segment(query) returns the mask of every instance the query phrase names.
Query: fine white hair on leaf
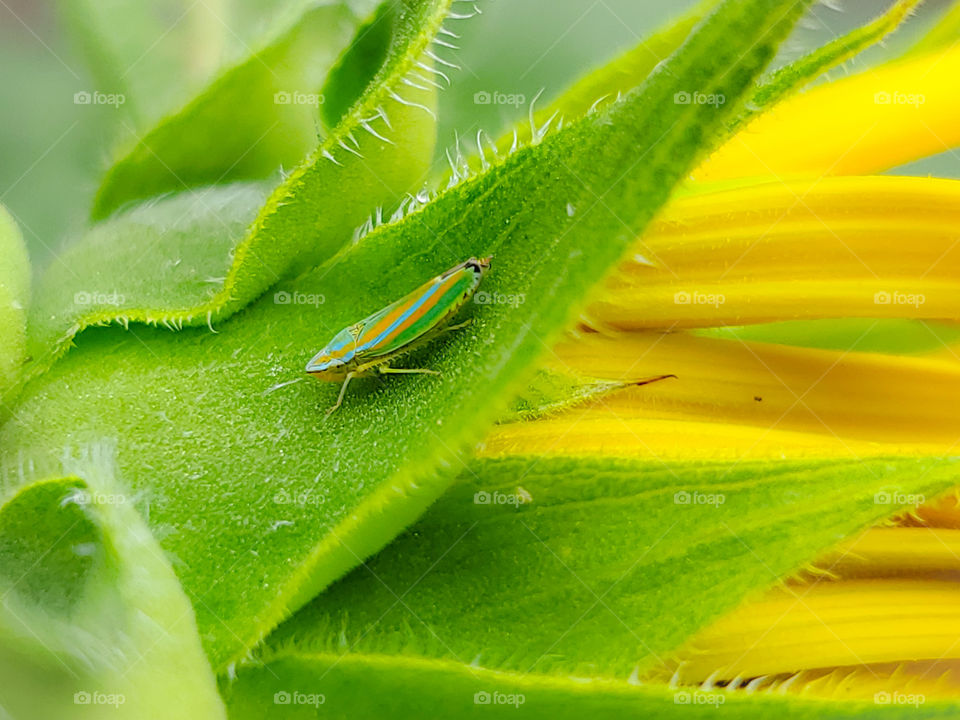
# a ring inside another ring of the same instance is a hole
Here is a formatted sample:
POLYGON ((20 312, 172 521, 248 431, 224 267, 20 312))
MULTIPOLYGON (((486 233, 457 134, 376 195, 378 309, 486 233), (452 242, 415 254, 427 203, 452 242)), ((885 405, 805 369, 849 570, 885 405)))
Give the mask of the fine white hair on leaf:
POLYGON ((499 149, 496 141, 488 135, 488 143, 491 149, 493 155, 496 160, 500 159, 499 149))
POLYGON ((424 83, 439 90, 444 89, 444 86, 432 78, 428 77, 425 77, 415 70, 409 70, 408 75, 416 80, 424 83))
POLYGON ((796 673, 789 678, 779 686, 779 691, 784 694, 790 687, 793 684, 799 679, 801 673, 796 673))
POLYGON ((361 121, 360 126, 370 134, 379 139, 391 145, 395 144, 392 140, 379 133, 370 126, 368 122, 361 121))
POLYGON ((482 130, 477 130, 476 143, 481 162, 481 166, 484 171, 490 168, 490 164, 487 160, 484 148, 484 145, 482 137, 482 130))
POLYGON ((445 151, 445 155, 448 161, 448 163, 451 169, 451 177, 448 183, 448 188, 453 186, 459 182, 460 178, 458 165, 451 156, 449 147, 445 151))
POLYGON ((463 155, 461 143, 458 131, 455 131, 455 138, 456 160, 457 166, 462 169, 462 176, 465 177, 470 174, 470 168, 463 155))
POLYGON ((423 85, 418 84, 414 82, 407 77, 401 78, 401 82, 406 85, 422 91, 427 91, 430 89, 423 85))
POLYGON ((426 55, 436 62, 447 67, 457 70, 463 70, 460 66, 456 64, 446 60, 439 56, 431 50, 426 50, 425 53, 426 55))
POLYGON ((608 93, 596 99, 587 110, 587 115, 592 114, 603 101, 608 98, 610 94, 608 93))
POLYGON ((438 33, 450 37, 457 39, 461 39, 461 36, 454 32, 442 26, 438 28, 438 33))
POLYGON ((349 146, 341 139, 337 142, 343 149, 363 159, 363 155, 357 150, 349 146))
POLYGON ((342 166, 342 163, 336 160, 336 159, 328 149, 324 148, 321 152, 322 156, 328 159, 338 166, 342 166))
POLYGON ((388 129, 393 129, 392 124, 385 110, 381 104, 376 107, 380 117, 384 122, 388 129))
POLYGON ((460 47, 444 40, 440 39, 439 37, 435 37, 433 41, 434 43, 443 47, 449 48, 455 50, 459 50, 460 47))
POLYGON ((716 686, 715 684, 717 680, 720 673, 719 669, 712 672, 700 685, 700 689, 705 691, 709 691, 714 690, 716 686))
POLYGON ((437 119, 436 114, 428 107, 424 105, 406 100, 399 95, 394 91, 390 90, 389 93, 390 97, 399 103, 411 107, 420 108, 426 112, 435 120, 437 119))
POLYGON ((406 208, 410 201, 410 196, 408 195, 403 198, 398 206, 389 218, 389 222, 392 223, 396 222, 403 218, 406 212, 406 208))
POLYGON ((531 101, 528 110, 528 116, 531 138, 535 138, 537 134, 537 129, 535 119, 535 105, 537 101, 544 92, 544 88, 541 88, 531 101))
POLYGON ((447 83, 447 87, 450 87, 452 83, 450 77, 444 72, 419 60, 416 64, 420 69, 437 76, 443 79, 447 83))
POLYGON ((555 111, 545 122, 541 127, 536 129, 533 139, 533 144, 538 144, 547 133, 552 122, 558 115, 560 111, 555 111))

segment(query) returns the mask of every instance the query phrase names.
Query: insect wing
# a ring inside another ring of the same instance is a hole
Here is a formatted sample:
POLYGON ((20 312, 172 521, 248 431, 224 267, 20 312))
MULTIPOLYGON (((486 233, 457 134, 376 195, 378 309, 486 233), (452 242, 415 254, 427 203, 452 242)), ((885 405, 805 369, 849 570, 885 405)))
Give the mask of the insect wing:
POLYGON ((395 353, 437 327, 456 313, 473 293, 480 281, 481 274, 475 267, 464 263, 433 279, 401 299, 365 319, 362 323, 363 328, 357 340, 357 356, 364 358, 377 358, 395 353))

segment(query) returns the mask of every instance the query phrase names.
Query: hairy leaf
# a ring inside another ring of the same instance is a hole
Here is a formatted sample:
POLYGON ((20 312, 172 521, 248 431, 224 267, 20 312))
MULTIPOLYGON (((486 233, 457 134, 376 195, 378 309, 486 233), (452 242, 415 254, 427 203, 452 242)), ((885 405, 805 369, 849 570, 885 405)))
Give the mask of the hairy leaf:
MULTIPOLYGON (((333 670, 338 660, 348 667, 367 665, 371 680, 389 686, 416 666, 474 673, 474 687, 457 703, 467 706, 477 691, 491 691, 488 671, 508 672, 522 682, 562 685, 571 676, 621 684, 657 665, 694 632, 731 609, 751 593, 774 584, 830 545, 889 514, 895 508, 875 502, 878 491, 936 494, 957 481, 957 459, 884 457, 882 446, 875 455, 830 461, 796 456, 769 461, 715 462, 518 457, 473 462, 455 485, 410 530, 288 620, 268 640, 261 659, 275 673, 276 688, 325 694, 330 709, 349 715, 367 702, 345 676, 333 670), (310 686, 297 667, 316 667, 310 686)), ((242 671, 232 694, 245 696, 255 708, 258 699, 242 671)), ((531 691, 528 701, 533 712, 538 694, 531 691)), ((253 688, 264 681, 252 670, 253 688)))
POLYGON ((136 136, 105 175, 97 194, 92 213, 99 220, 130 202, 203 185, 270 177, 280 166, 295 166, 315 146, 317 114, 322 98, 319 89, 339 52, 350 40, 359 22, 343 3, 314 6, 275 39, 223 73, 187 105, 140 136, 136 136))
POLYGON ((754 694, 667 688, 661 686, 640 686, 624 679, 605 680, 495 672, 465 664, 388 656, 362 656, 348 658, 320 653, 295 653, 262 667, 245 669, 239 682, 226 690, 230 717, 236 720, 270 718, 308 720, 325 717, 348 720, 358 717, 422 718, 425 708, 443 708, 444 718, 542 718, 546 720, 579 720, 585 716, 602 720, 619 720, 625 717, 652 717, 670 720, 714 720, 719 716, 762 720, 773 717, 791 720, 922 720, 952 717, 958 711, 955 703, 881 705, 859 701, 829 702, 754 694))
POLYGON ((214 679, 200 646, 192 610, 159 546, 118 485, 109 481, 109 467, 100 462, 82 462, 91 477, 106 472, 92 483, 73 477, 37 482, 21 490, 0 507, 0 589, 3 599, 0 609, 0 706, 15 720, 55 720, 90 710, 85 717, 217 719, 225 717, 214 679))

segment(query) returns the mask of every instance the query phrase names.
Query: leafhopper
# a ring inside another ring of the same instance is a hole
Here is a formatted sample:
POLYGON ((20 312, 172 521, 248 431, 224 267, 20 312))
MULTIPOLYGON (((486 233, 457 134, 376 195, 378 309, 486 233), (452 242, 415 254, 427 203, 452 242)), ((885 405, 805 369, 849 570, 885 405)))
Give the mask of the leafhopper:
POLYGON ((397 301, 340 331, 307 363, 306 372, 323 381, 343 382, 336 403, 327 412, 327 416, 341 406, 348 384, 353 378, 373 375, 422 373, 437 374, 435 370, 390 367, 391 361, 443 333, 461 327, 467 323, 450 326, 449 322, 473 295, 490 265, 491 257, 481 259, 470 258, 429 281, 397 301))

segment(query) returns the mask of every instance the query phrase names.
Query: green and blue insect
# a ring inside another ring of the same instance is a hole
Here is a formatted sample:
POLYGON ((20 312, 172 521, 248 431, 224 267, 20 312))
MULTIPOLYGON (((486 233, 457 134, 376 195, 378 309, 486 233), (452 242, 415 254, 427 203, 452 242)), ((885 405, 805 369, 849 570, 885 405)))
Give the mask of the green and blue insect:
POLYGON ((322 380, 343 383, 336 404, 327 411, 328 415, 341 406, 348 384, 353 378, 376 374, 420 373, 437 374, 434 370, 389 367, 391 361, 443 333, 461 327, 467 323, 451 326, 447 324, 473 295, 492 261, 488 258, 471 258, 439 275, 397 301, 340 331, 307 363, 306 372, 322 380))

